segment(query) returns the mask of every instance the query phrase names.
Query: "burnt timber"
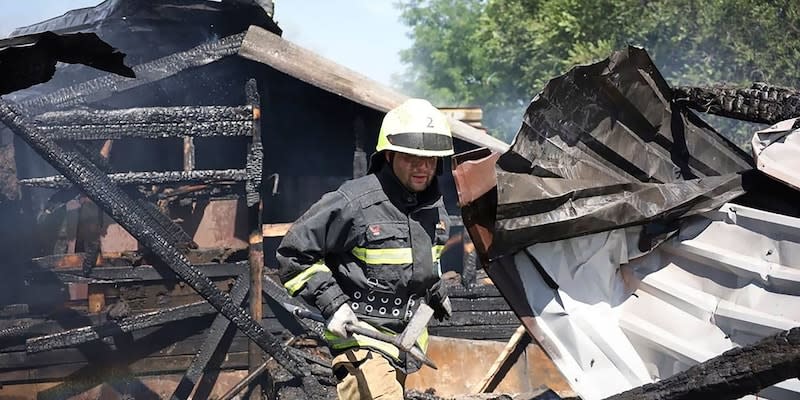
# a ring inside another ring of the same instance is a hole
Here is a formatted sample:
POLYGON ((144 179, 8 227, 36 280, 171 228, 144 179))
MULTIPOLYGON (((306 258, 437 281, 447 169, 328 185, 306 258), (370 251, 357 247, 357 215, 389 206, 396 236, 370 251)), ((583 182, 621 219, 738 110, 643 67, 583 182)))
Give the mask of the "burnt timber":
POLYGON ((735 399, 757 392, 765 388, 788 379, 800 377, 800 326, 766 338, 752 345, 727 351, 721 355, 656 383, 648 384, 611 397, 605 400, 679 400, 713 398, 722 400, 735 399))
POLYGON ((0 120, 19 135, 69 179, 80 186, 87 195, 147 247, 179 276, 196 290, 218 310, 231 320, 266 351, 272 354, 283 366, 300 377, 306 374, 298 366, 298 360, 287 352, 276 339, 238 307, 231 303, 230 297, 219 291, 208 278, 199 273, 191 266, 183 255, 170 245, 169 239, 149 230, 150 221, 136 213, 140 208, 103 173, 78 153, 66 151, 50 140, 41 135, 32 125, 6 102, 0 99, 0 120))
POLYGON ((681 102, 694 109, 703 112, 740 120, 759 123, 772 124, 795 117, 800 116, 800 92, 794 89, 778 87, 756 82, 748 88, 720 86, 714 87, 678 87, 673 90, 676 101, 681 102))

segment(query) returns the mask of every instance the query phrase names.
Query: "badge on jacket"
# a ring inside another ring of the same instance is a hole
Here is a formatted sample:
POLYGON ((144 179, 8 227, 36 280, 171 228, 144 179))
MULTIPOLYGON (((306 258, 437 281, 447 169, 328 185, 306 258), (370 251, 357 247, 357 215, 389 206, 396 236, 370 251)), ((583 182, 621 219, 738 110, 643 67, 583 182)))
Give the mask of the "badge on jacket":
POLYGON ((370 225, 369 228, 370 231, 373 236, 379 236, 381 232, 380 225, 370 225))
POLYGON ((447 229, 445 224, 444 221, 440 220, 436 225, 436 229, 443 230, 447 229))

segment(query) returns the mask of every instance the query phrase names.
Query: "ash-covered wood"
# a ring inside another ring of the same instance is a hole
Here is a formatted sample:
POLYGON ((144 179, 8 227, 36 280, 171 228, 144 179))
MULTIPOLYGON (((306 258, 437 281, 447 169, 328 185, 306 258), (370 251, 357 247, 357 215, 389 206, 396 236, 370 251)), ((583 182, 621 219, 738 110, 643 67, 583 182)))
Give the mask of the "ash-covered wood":
MULTIPOLYGON (((34 117, 34 121, 44 132, 48 126, 65 126, 106 125, 113 126, 135 124, 168 124, 214 122, 239 121, 253 121, 253 115, 252 106, 188 106, 166 107, 143 107, 113 110, 91 109, 82 108, 47 112, 34 117)), ((52 138, 62 138, 57 136, 52 138)))
POLYGON ((131 138, 150 139, 176 137, 209 137, 216 136, 225 137, 250 136, 252 121, 220 121, 218 122, 192 122, 145 124, 116 124, 76 125, 67 126, 63 125, 41 125, 42 132, 56 140, 90 140, 131 138))
MULTIPOLYGON (((226 170, 206 170, 184 171, 149 172, 133 172, 108 174, 108 178, 114 183, 120 185, 145 185, 166 184, 183 182, 204 183, 212 183, 236 181, 243 181, 247 179, 247 171, 243 169, 228 169, 226 170)), ((21 179, 18 183, 32 187, 53 188, 63 188, 72 186, 72 182, 63 175, 38 178, 21 179)))
POLYGON ((760 123, 773 124, 780 121, 800 116, 800 91, 793 89, 771 86, 761 83, 754 83, 748 88, 719 86, 715 87, 692 87, 684 86, 675 88, 673 93, 675 100, 686 103, 690 107, 699 111, 736 119, 760 123))
POLYGON ((645 385, 611 397, 605 400, 644 400, 737 399, 743 396, 756 393, 765 388, 788 379, 800 377, 800 326, 766 338, 752 345, 727 351, 721 355, 661 381, 645 385))
POLYGON ((41 131, 52 139, 65 140, 83 140, 116 139, 125 137, 144 138, 201 137, 220 136, 227 137, 252 135, 254 122, 252 105, 235 107, 225 106, 146 107, 114 110, 81 109, 47 112, 36 117, 35 122, 41 131))

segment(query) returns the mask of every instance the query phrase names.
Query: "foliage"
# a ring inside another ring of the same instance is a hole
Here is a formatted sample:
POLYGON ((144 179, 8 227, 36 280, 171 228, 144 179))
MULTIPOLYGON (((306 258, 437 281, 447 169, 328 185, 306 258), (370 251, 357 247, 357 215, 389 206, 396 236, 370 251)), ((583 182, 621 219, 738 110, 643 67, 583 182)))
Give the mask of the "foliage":
MULTIPOLYGON (((550 78, 563 74, 575 65, 595 62, 630 44, 644 47, 671 85, 710 85, 723 83, 746 85, 753 81, 762 81, 779 86, 800 87, 800 3, 794 0, 770 1, 744 0, 402 0, 398 4, 403 22, 410 27, 414 45, 400 54, 409 69, 397 79, 397 84, 415 95, 426 97, 441 105, 480 105, 485 111, 484 123, 496 136, 509 140, 516 131, 525 106, 550 78)), ((749 139, 751 128, 738 128, 740 137, 733 138, 741 143, 749 139)))

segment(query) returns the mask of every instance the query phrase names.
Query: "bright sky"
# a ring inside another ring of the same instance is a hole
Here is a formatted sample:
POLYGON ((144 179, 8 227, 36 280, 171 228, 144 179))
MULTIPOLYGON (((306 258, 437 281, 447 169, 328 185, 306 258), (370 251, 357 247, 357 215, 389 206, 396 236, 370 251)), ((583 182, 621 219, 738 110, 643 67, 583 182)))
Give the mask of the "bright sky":
MULTIPOLYGON (((406 37, 407 28, 398 20, 399 12, 394 8, 392 0, 275 0, 275 19, 284 31, 285 38, 380 82, 390 84, 392 74, 400 73, 404 68, 400 63, 398 52, 402 49, 410 47, 411 41, 406 37)), ((14 28, 27 25, 61 15, 68 10, 98 5, 101 0, 0 0, 0 37, 6 37, 14 28)))

